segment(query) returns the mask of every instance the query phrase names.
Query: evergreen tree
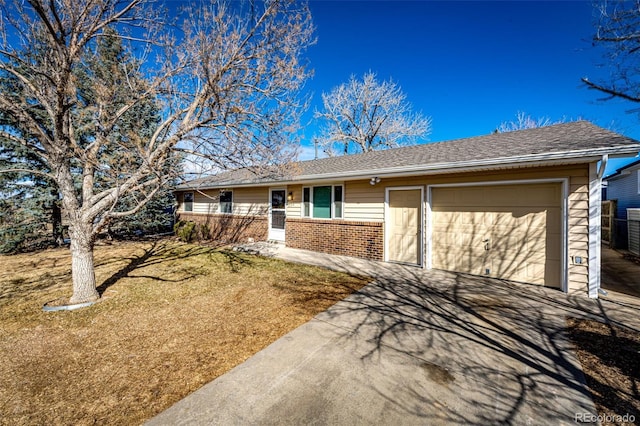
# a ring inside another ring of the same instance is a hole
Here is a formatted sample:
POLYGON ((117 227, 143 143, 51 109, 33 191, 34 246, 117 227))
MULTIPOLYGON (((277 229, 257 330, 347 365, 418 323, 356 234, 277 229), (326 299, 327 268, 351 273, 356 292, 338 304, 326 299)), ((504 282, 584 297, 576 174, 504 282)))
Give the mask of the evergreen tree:
MULTIPOLYGON (((59 245, 63 243, 63 234, 60 202, 57 187, 54 180, 47 176, 49 169, 47 164, 39 153, 38 143, 32 135, 24 134, 24 130, 15 125, 19 137, 33 141, 28 147, 8 137, 0 137, 0 254, 35 249, 55 244, 59 245)), ((0 90, 17 94, 23 97, 23 91, 15 76, 4 73, 0 78, 0 90)), ((0 113, 0 126, 12 125, 13 117, 0 113)), ((31 106, 32 112, 44 119, 44 114, 35 106, 31 106)))
MULTIPOLYGON (((59 199, 59 192, 54 180, 45 176, 50 170, 34 149, 30 149, 3 137, 0 141, 0 171, 5 170, 0 175, 0 252, 5 253, 35 249, 63 242, 62 216, 59 199), (43 173, 33 173, 34 169, 43 173)), ((99 127, 91 124, 95 114, 109 116, 114 114, 126 103, 131 84, 140 84, 141 80, 131 70, 138 70, 139 64, 124 52, 121 40, 113 30, 106 28, 104 37, 99 38, 94 49, 87 54, 82 66, 74 71, 78 80, 79 97, 83 102, 77 113, 86 115, 87 125, 77 137, 85 145, 92 142, 99 127)), ((140 156, 136 154, 136 140, 148 139, 155 130, 160 119, 158 107, 147 99, 125 113, 119 126, 115 127, 107 137, 112 141, 100 153, 105 165, 96 176, 101 188, 107 188, 114 183, 114 179, 122 179, 122 170, 140 167, 140 156)), ((115 220, 106 226, 110 234, 123 235, 164 232, 171 229, 173 196, 169 189, 159 193, 139 212, 129 217, 115 220)), ((127 194, 116 207, 116 211, 130 210, 139 201, 134 194, 127 194)), ((19 91, 21 86, 16 84, 15 77, 5 74, 0 81, 3 90, 19 91)), ((178 158, 168 163, 168 167, 178 167, 178 158)), ((77 186, 81 185, 81 176, 76 176, 77 186)), ((6 117, 1 124, 9 124, 10 118, 6 117)))
MULTIPOLYGON (((122 45, 122 39, 113 29, 107 28, 103 36, 98 39, 95 50, 85 61, 85 67, 78 71, 78 85, 84 105, 81 111, 97 111, 98 117, 103 116, 109 119, 128 102, 132 86, 144 91, 146 82, 141 76, 140 63, 129 55, 122 45)), ((151 99, 145 99, 125 112, 120 120, 105 137, 111 142, 103 145, 100 154, 102 166, 96 175, 97 188, 104 189, 112 187, 127 176, 131 171, 139 169, 142 164, 142 156, 143 143, 153 135, 161 119, 158 106, 151 99)), ((137 213, 126 217, 111 219, 105 224, 108 234, 118 236, 135 235, 170 231, 172 226, 174 197, 169 188, 159 190, 137 213)), ((113 208, 115 212, 129 211, 139 204, 146 195, 144 191, 140 193, 130 193, 122 196, 113 208)), ((180 165, 179 158, 175 152, 170 152, 171 157, 166 163, 164 173, 168 176, 174 174, 180 165)), ((88 131, 81 135, 85 143, 92 143, 99 127, 93 131, 88 131)), ((96 116, 91 116, 89 120, 94 120, 96 116)))

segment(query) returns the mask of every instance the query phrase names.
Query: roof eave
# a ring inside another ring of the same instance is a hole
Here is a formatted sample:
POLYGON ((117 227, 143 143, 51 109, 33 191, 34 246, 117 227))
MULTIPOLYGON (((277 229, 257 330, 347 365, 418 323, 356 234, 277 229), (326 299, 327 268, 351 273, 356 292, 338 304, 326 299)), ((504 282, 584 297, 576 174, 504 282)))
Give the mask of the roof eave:
POLYGON ((409 176, 467 172, 482 170, 543 166, 548 165, 586 163, 600 160, 605 153, 611 157, 623 157, 640 152, 640 144, 582 150, 566 151, 552 153, 532 154, 524 156, 451 162, 408 166, 401 166, 364 170, 358 170, 332 174, 328 173, 309 175, 301 175, 293 179, 273 180, 261 182, 234 183, 230 182, 212 185, 193 186, 179 185, 176 190, 196 189, 201 190, 231 187, 248 187, 299 184, 327 181, 368 179, 374 176, 387 178, 409 176))

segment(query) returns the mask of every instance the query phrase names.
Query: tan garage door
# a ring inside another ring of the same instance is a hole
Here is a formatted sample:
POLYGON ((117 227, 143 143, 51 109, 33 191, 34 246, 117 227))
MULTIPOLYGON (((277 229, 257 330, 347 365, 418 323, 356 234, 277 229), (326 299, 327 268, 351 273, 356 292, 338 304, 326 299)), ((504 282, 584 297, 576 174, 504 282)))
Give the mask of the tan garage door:
POLYGON ((432 267, 441 269, 557 287, 561 287, 561 223, 562 217, 561 206, 562 195, 560 183, 539 184, 451 187, 432 188, 432 267))

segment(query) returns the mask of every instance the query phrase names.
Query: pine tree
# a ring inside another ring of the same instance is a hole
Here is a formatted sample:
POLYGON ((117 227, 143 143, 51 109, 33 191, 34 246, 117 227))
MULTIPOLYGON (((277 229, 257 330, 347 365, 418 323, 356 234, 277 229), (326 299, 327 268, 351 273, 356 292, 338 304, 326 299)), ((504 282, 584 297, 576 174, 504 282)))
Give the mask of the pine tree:
MULTIPOLYGON (((0 170, 16 170, 11 172, 0 173, 0 252, 7 253, 35 249, 63 242, 62 215, 58 189, 54 181, 45 175, 50 171, 34 149, 29 149, 3 137, 0 141, 0 170), (31 170, 38 170, 43 172, 35 174, 31 170)), ((131 84, 142 84, 134 71, 140 67, 134 59, 126 55, 120 38, 110 29, 105 29, 105 35, 98 40, 95 47, 86 57, 82 67, 75 70, 82 104, 77 114, 87 114, 87 125, 78 137, 84 145, 92 142, 99 129, 91 125, 94 114, 112 115, 126 103, 131 84)), ((155 130, 160 119, 158 107, 152 101, 145 101, 125 113, 121 125, 112 130, 108 136, 112 143, 107 145, 100 154, 107 165, 97 176, 101 186, 106 189, 127 169, 139 167, 140 156, 135 154, 137 139, 148 139, 155 130)), ((167 188, 155 196, 141 211, 129 217, 113 221, 106 226, 110 234, 125 235, 162 232, 171 229, 173 196, 167 188)), ((4 75, 0 82, 4 90, 20 91, 20 87, 12 76, 4 75)), ((136 195, 128 195, 115 207, 117 211, 126 211, 137 203, 136 195)), ((178 167, 177 157, 167 167, 178 167)), ((81 185, 81 176, 77 176, 77 185, 81 185)), ((8 117, 0 125, 8 123, 8 117)))
MULTIPOLYGON (((99 38, 94 53, 86 59, 86 67, 78 71, 79 86, 84 104, 82 110, 89 111, 97 109, 106 117, 112 117, 127 101, 133 87, 144 91, 145 81, 141 76, 140 63, 126 52, 122 44, 122 40, 114 30, 107 28, 103 37, 99 38)), ((96 176, 98 185, 103 189, 111 187, 131 171, 140 168, 143 156, 139 153, 143 146, 143 141, 148 140, 156 130, 161 118, 158 106, 148 99, 139 103, 125 113, 119 123, 106 137, 111 142, 104 145, 101 155, 103 167, 96 176)), ((125 218, 112 219, 104 226, 110 236, 122 236, 166 232, 172 228, 174 196, 168 187, 158 192, 140 211, 125 218)), ((120 198, 113 211, 128 211, 138 204, 145 195, 144 191, 140 193, 130 193, 120 198)), ((170 176, 180 165, 179 157, 172 152, 173 157, 166 162, 165 173, 170 176)), ((88 132, 82 136, 86 143, 91 143, 99 129, 94 132, 88 132)))
MULTIPOLYGON (((36 141, 30 148, 9 138, 0 137, 0 253, 9 253, 30 250, 63 243, 63 235, 61 209, 57 187, 54 180, 47 176, 49 169, 47 164, 39 154, 36 141)), ((21 95, 22 90, 15 77, 4 73, 0 79, 0 90, 21 95)), ((11 125, 11 117, 0 113, 0 126, 11 125)), ((31 135, 22 134, 18 135, 25 139, 34 139, 31 135)), ((38 114, 37 107, 32 106, 33 113, 38 114)))

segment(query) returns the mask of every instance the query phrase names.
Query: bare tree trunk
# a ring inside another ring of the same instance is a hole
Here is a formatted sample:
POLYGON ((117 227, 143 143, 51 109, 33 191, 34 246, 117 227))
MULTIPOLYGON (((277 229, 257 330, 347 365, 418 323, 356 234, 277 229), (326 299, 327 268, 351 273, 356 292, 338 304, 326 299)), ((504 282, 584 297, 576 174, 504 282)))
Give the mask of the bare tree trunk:
POLYGON ((60 201, 57 196, 58 192, 56 188, 56 190, 52 190, 52 196, 54 196, 54 199, 52 203, 52 211, 51 215, 52 225, 52 236, 54 241, 57 246, 62 246, 64 243, 64 239, 62 223, 62 213, 60 203, 60 201))
POLYGON ((74 218, 71 221, 69 230, 71 243, 70 247, 72 258, 72 271, 73 293, 69 303, 74 304, 94 301, 100 298, 96 288, 96 281, 95 277, 93 252, 94 246, 94 241, 91 224, 73 223, 79 220, 74 218))

